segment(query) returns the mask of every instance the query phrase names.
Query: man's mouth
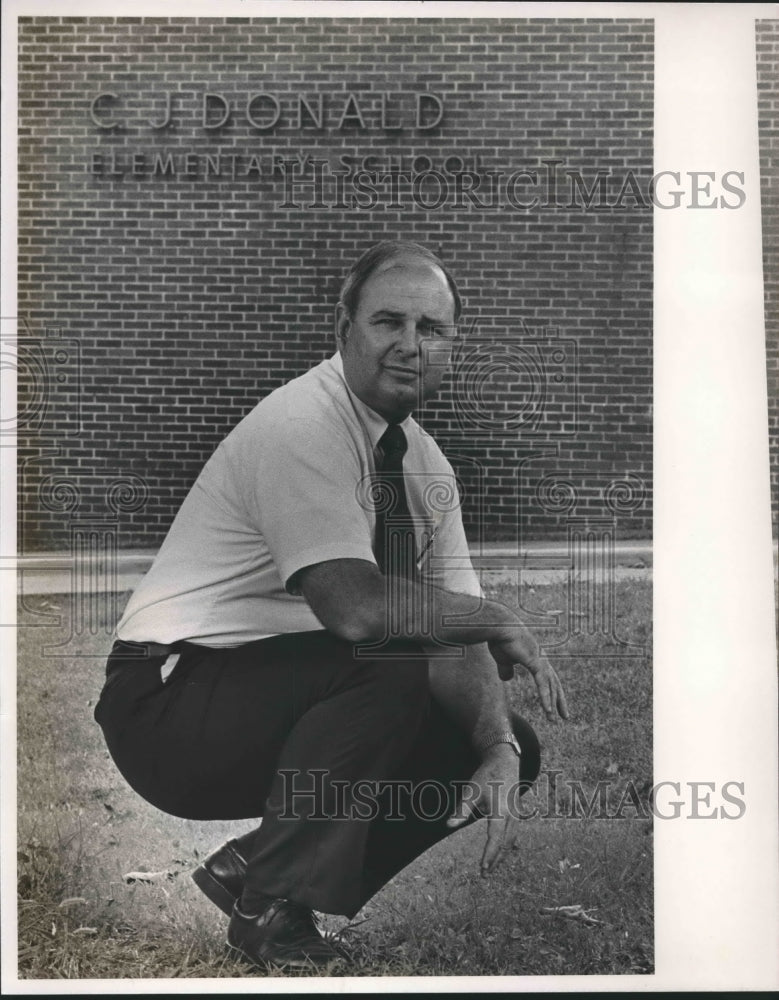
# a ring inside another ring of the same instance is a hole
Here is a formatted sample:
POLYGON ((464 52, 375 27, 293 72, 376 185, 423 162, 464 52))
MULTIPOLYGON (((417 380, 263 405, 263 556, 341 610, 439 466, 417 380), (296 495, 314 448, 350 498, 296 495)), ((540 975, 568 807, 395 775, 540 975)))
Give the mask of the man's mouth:
POLYGON ((418 378, 420 374, 419 369, 398 365, 385 365, 384 368, 393 375, 400 378, 404 378, 409 380, 418 378))

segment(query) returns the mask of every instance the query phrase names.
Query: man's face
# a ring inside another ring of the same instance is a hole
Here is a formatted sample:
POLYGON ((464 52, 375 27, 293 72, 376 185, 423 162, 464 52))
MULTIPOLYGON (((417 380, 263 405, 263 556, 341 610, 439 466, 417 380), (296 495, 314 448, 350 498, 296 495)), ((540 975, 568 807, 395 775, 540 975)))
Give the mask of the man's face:
POLYGON ((400 421, 412 412, 420 402, 431 397, 438 391, 448 363, 454 330, 454 300, 443 272, 429 261, 406 255, 390 259, 372 274, 362 286, 355 312, 350 318, 340 306, 337 315, 337 337, 347 383, 361 401, 390 421, 400 421))

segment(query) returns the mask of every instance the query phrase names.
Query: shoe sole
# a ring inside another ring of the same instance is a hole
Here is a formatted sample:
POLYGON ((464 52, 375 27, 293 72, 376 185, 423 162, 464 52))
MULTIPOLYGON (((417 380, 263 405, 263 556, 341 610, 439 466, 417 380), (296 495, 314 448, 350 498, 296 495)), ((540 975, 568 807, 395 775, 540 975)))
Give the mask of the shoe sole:
POLYGON ((236 898, 205 868, 201 866, 192 872, 191 877, 200 890, 220 909, 229 917, 232 913, 236 898))

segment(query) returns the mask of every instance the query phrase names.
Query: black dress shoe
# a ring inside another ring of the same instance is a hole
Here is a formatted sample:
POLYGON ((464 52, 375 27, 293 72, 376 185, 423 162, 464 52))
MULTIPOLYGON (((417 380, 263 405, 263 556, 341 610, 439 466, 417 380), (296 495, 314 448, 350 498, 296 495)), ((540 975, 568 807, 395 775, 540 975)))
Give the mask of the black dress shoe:
POLYGON ((230 840, 206 858, 200 866, 192 872, 192 878, 202 892, 227 915, 231 915, 236 901, 242 894, 246 876, 247 861, 242 855, 235 840, 230 840))
POLYGON ((247 915, 242 912, 238 903, 234 906, 227 934, 227 943, 257 966, 301 969, 326 966, 344 958, 323 936, 317 926, 316 917, 308 908, 283 898, 270 899, 258 915, 247 915))

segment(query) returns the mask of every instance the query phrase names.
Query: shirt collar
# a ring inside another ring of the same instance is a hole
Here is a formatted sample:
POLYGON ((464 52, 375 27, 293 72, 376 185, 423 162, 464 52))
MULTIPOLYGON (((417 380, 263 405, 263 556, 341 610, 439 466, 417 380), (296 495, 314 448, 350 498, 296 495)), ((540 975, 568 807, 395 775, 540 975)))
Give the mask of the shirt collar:
MULTIPOLYGON (((341 378, 356 412, 368 435, 371 447, 375 450, 381 437, 389 425, 388 421, 358 398, 348 384, 343 369, 343 363, 340 352, 336 352, 330 360, 334 369, 341 378)), ((410 415, 399 424, 407 432, 411 419, 410 415)))

